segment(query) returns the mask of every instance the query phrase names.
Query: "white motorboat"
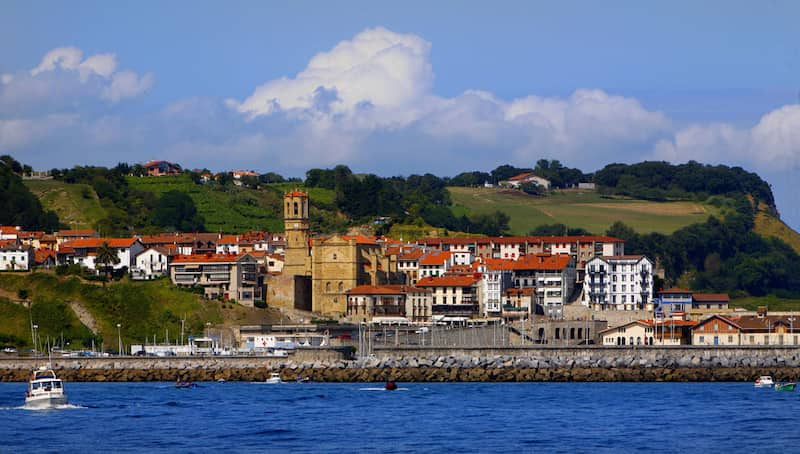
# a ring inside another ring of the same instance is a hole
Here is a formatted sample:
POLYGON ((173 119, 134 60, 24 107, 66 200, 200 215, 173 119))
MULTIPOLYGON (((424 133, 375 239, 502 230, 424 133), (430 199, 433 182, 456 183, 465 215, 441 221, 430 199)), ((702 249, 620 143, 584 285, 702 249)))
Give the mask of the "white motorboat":
POLYGON ((52 369, 42 366, 37 370, 33 371, 26 394, 25 402, 25 406, 31 408, 47 408, 67 404, 67 396, 64 392, 62 380, 57 378, 55 373, 52 369))
POLYGON ((774 384, 773 380, 771 376, 761 376, 755 381, 754 386, 757 387, 772 387, 774 384))
POLYGON ((278 384, 283 383, 282 381, 279 373, 273 372, 267 380, 265 380, 265 383, 270 384, 278 384))

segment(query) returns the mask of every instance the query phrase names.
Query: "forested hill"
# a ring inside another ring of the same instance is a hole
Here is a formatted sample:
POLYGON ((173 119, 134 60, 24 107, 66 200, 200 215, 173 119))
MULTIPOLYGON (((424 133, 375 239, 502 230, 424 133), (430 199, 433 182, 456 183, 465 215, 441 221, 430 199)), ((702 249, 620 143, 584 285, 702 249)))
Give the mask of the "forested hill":
POLYGON ((593 174, 593 181, 606 193, 624 195, 642 199, 659 201, 685 199, 704 200, 713 195, 722 195, 736 198, 749 195, 758 202, 763 202, 775 212, 775 201, 769 184, 755 173, 747 171, 739 167, 730 167, 722 165, 712 166, 691 161, 685 164, 674 165, 664 162, 644 162, 636 164, 610 164, 593 174))
POLYGON ((21 164, 8 155, 0 156, 0 225, 20 226, 28 230, 41 231, 51 231, 59 229, 59 221, 57 215, 51 211, 45 211, 37 198, 23 183, 21 175, 26 172, 31 173, 30 167, 21 164))

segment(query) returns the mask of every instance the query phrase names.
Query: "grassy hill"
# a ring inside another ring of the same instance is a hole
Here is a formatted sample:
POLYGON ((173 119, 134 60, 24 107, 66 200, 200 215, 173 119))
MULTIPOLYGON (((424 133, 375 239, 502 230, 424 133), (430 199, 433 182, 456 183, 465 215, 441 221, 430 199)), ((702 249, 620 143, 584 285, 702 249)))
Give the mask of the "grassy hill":
POLYGON ((281 195, 275 191, 247 189, 231 185, 224 188, 214 184, 201 185, 193 183, 188 174, 174 176, 150 177, 127 177, 129 187, 139 190, 151 192, 158 195, 174 190, 185 193, 192 198, 199 212, 205 218, 206 231, 235 233, 250 230, 283 231, 283 226, 281 209, 282 205, 281 195))
POLYGON ((755 232, 766 237, 770 236, 780 238, 792 247, 796 251, 800 254, 800 234, 792 229, 782 221, 771 214, 760 206, 755 219, 755 232))
POLYGON ((62 181, 50 180, 24 180, 24 184, 37 196, 45 210, 55 211, 61 222, 75 229, 93 228, 96 222, 106 216, 106 211, 102 206, 93 188, 86 184, 68 184, 62 181))
POLYGON ((458 215, 465 214, 490 213, 497 210, 503 211, 511 217, 510 224, 511 234, 525 235, 538 225, 560 223, 573 227, 579 227, 598 234, 603 232, 618 219, 641 233, 658 232, 668 234, 686 225, 705 221, 710 215, 718 213, 718 209, 710 205, 694 202, 655 202, 615 197, 605 197, 591 191, 557 191, 545 197, 536 197, 527 195, 518 191, 495 188, 481 188, 449 187, 454 206, 454 212, 458 215))
POLYGON ((110 347, 117 346, 117 322, 122 325, 121 331, 124 343, 140 343, 155 335, 162 341, 167 328, 172 339, 180 333, 181 318, 185 318, 185 333, 198 335, 202 334, 207 322, 214 324, 268 324, 277 322, 280 316, 275 310, 252 309, 230 303, 226 304, 204 300, 199 293, 174 287, 167 279, 145 282, 124 281, 111 283, 106 286, 84 281, 76 277, 65 277, 46 272, 0 275, 0 301, 0 339, 4 335, 13 335, 28 343, 30 339, 28 310, 19 305, 11 303, 7 300, 20 289, 27 289, 33 304, 33 322, 40 325, 40 336, 60 337, 63 331, 65 338, 75 346, 86 345, 93 337, 88 328, 80 323, 68 303, 76 300, 90 313, 98 328, 96 340, 110 347))

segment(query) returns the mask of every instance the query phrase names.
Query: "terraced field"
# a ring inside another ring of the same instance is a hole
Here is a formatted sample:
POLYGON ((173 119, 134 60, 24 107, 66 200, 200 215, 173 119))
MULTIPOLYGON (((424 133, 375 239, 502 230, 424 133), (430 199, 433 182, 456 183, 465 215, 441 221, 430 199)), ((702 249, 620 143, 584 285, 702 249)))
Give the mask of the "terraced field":
POLYGON ((603 233, 610 225, 619 220, 625 223, 641 233, 658 232, 667 234, 687 225, 705 221, 710 215, 719 213, 717 208, 706 204, 694 202, 657 202, 620 198, 608 198, 591 191, 557 191, 545 197, 536 197, 527 195, 518 191, 493 188, 477 188, 449 187, 454 206, 454 212, 459 215, 464 214, 488 213, 498 210, 503 211, 511 217, 510 223, 511 233, 519 235, 526 234, 538 225, 560 223, 573 227, 580 227, 597 234, 603 233))

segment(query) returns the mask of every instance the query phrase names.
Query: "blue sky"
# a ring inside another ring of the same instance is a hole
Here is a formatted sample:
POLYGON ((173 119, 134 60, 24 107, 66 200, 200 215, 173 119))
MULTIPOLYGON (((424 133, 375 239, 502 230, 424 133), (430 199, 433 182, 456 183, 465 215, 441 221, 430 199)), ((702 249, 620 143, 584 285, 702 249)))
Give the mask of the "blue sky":
POLYGON ((800 147, 800 3, 796 2, 334 2, 5 2, 0 5, 0 150, 40 169, 90 163, 103 165, 159 158, 176 160, 187 166, 220 169, 249 168, 300 176, 308 167, 345 163, 355 170, 387 175, 431 171, 444 176, 509 163, 526 166, 545 156, 591 172, 607 163, 658 159, 739 165, 760 174, 773 184, 784 219, 800 228, 800 208, 793 183, 798 175, 800 147))

